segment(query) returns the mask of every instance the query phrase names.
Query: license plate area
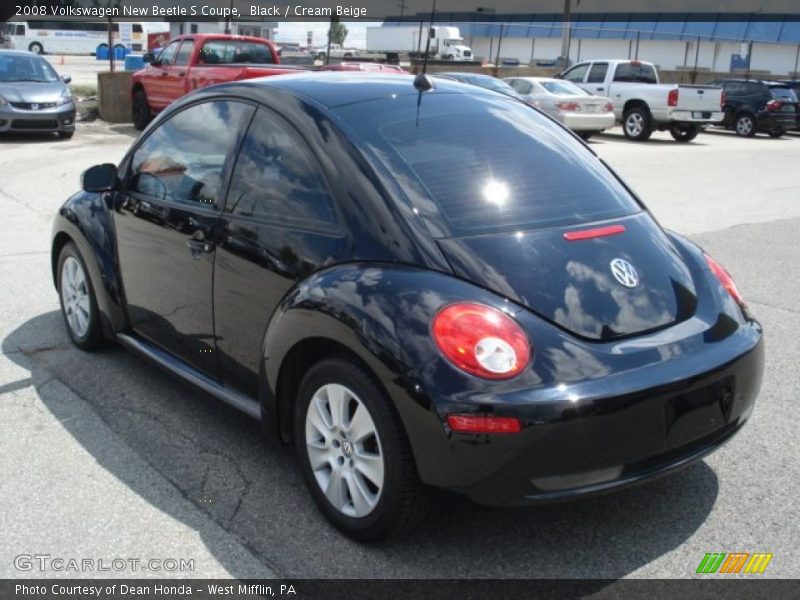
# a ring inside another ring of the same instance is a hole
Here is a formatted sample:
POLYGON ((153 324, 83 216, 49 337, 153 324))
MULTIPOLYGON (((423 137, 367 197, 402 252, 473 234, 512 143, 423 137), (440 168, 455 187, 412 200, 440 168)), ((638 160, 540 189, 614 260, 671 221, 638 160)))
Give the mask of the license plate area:
POLYGON ((669 398, 665 403, 665 449, 672 449, 688 444, 721 428, 729 421, 735 393, 735 379, 731 376, 697 390, 669 398))
POLYGON ((711 112, 697 111, 693 111, 692 114, 692 118, 695 119, 710 119, 711 117, 711 112))

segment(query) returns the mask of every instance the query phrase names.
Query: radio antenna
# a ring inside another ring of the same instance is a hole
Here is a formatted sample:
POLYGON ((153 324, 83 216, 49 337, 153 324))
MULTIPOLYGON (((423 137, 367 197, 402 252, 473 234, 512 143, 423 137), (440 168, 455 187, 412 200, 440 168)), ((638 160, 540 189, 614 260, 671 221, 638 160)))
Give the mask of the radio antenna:
POLYGON ((436 8, 436 0, 432 0, 432 6, 429 26, 427 34, 425 53, 423 61, 422 71, 414 78, 414 87, 421 92, 433 89, 434 85, 433 81, 427 74, 427 69, 430 47, 431 36, 436 8))

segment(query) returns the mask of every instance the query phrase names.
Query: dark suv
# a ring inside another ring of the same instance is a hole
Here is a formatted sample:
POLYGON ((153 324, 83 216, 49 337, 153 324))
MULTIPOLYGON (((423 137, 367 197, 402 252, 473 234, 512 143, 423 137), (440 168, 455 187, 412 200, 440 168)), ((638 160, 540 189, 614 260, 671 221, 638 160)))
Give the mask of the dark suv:
POLYGON ((720 85, 725 92, 724 119, 721 124, 728 129, 733 129, 739 136, 752 137, 758 132, 766 132, 772 137, 781 137, 787 130, 794 129, 797 125, 798 99, 793 89, 785 82, 750 79, 727 79, 714 82, 710 85, 720 85))
MULTIPOLYGON (((793 80, 782 80, 780 83, 784 84, 794 90, 796 96, 800 99, 800 80, 795 79, 793 80)), ((800 104, 797 111, 796 124, 794 128, 796 130, 800 130, 800 104)))

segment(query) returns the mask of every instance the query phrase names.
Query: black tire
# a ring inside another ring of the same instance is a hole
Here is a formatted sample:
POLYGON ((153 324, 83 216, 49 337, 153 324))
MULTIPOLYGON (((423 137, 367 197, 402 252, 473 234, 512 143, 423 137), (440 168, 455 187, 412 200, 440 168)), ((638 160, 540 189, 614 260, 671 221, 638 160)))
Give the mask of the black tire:
POLYGON ((152 114, 145 91, 142 89, 138 89, 134 92, 132 101, 133 123, 136 130, 141 131, 145 129, 152 119, 152 114))
POLYGON ((79 348, 86 351, 94 350, 107 345, 107 341, 103 334, 100 315, 93 286, 84 260, 76 245, 72 242, 67 242, 60 251, 57 267, 57 286, 62 315, 68 335, 73 343, 79 348), (85 332, 77 332, 70 323, 65 306, 65 294, 61 292, 64 284, 64 264, 71 259, 76 260, 81 269, 84 279, 83 289, 88 297, 89 308, 88 325, 85 332))
POLYGON ((623 116, 623 130, 625 137, 633 141, 645 141, 649 139, 652 134, 652 128, 651 117, 648 108, 642 105, 635 105, 627 110, 623 116))
POLYGON ((772 138, 778 138, 782 137, 785 133, 784 129, 780 127, 775 128, 768 131, 768 135, 772 138))
POLYGON ((683 143, 689 142, 696 138, 700 131, 700 127, 698 125, 690 123, 672 123, 669 128, 670 133, 675 141, 683 143))
POLYGON ((576 132, 579 137, 585 141, 588 141, 592 136, 593 132, 585 131, 579 131, 581 132, 576 132))
POLYGON ((74 131, 60 131, 59 133, 58 131, 59 138, 63 139, 68 140, 72 138, 74 134, 74 131))
POLYGON ((338 358, 321 360, 308 371, 300 384, 295 404, 294 437, 297 454, 305 480, 317 505, 329 521, 346 535, 360 542, 375 542, 418 526, 430 512, 430 505, 427 491, 419 480, 410 446, 400 419, 386 394, 372 373, 354 362, 338 358), (331 384, 339 384, 354 392, 362 406, 366 407, 376 429, 383 465, 384 481, 376 503, 369 514, 359 517, 349 516, 334 506, 325 495, 312 470, 306 443, 306 416, 313 397, 322 387, 331 384))
POLYGON ((733 123, 733 128, 737 135, 741 137, 753 137, 757 132, 756 118, 749 113, 744 112, 737 115, 733 123))
POLYGON ((42 45, 38 42, 33 42, 29 45, 28 50, 31 52, 39 55, 44 54, 44 50, 42 45))

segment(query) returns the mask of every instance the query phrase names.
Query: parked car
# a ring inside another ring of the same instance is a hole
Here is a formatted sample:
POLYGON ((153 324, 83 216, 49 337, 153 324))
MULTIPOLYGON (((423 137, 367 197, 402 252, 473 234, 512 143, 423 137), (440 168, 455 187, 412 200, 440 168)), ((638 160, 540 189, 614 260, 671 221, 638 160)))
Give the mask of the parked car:
POLYGON ((797 127, 798 100, 792 88, 787 83, 752 79, 724 79, 713 83, 722 86, 725 92, 725 117, 721 124, 725 128, 734 130, 741 137, 752 137, 758 132, 764 132, 775 138, 781 137, 786 131, 797 127))
POLYGON ((518 93, 507 83, 495 77, 489 75, 464 72, 444 72, 440 73, 436 73, 434 77, 453 80, 501 93, 521 100, 521 98, 518 93))
POLYGON ((59 137, 69 139, 74 135, 76 106, 72 95, 67 84, 72 80, 69 76, 60 77, 45 59, 33 53, 25 51, 0 50, 0 132, 41 132, 58 133, 59 137))
POLYGON ((586 140, 594 134, 615 126, 615 117, 610 99, 604 96, 592 95, 568 81, 542 77, 513 77, 504 79, 526 102, 540 109, 573 131, 586 140))
POLYGON ((315 59, 325 61, 329 51, 330 51, 330 58, 335 59, 359 57, 359 50, 352 48, 343 48, 340 44, 334 43, 330 43, 330 50, 326 44, 312 48, 312 54, 315 59))
POLYGON ((558 77, 573 82, 592 94, 599 93, 612 99, 617 120, 622 124, 624 134, 629 139, 637 141, 648 140, 654 130, 668 130, 676 141, 685 142, 693 140, 704 126, 722 121, 724 115, 722 111, 722 88, 712 85, 660 84, 656 67, 651 63, 635 60, 596 60, 582 62, 561 73, 558 77))
POLYGON ((272 42, 261 38, 220 34, 190 34, 176 37, 156 55, 146 53, 145 60, 149 65, 132 75, 131 90, 134 127, 142 131, 156 114, 190 91, 213 84, 259 77, 298 72, 302 67, 280 65, 280 58, 272 42))
MULTIPOLYGON (((793 80, 783 80, 779 82, 785 84, 789 87, 794 91, 796 96, 800 99, 800 80, 795 79, 793 80)), ((800 130, 800 107, 799 105, 796 120, 796 124, 794 128, 796 130, 800 130)))
POLYGON ((97 165, 82 174, 82 191, 69 198, 56 215, 51 248, 53 273, 69 338, 81 349, 94 350, 113 340, 259 420, 285 443, 293 443, 310 492, 326 517, 346 534, 363 541, 377 540, 418 523, 425 513, 427 486, 447 488, 489 505, 527 505, 614 490, 675 471, 719 447, 740 429, 752 412, 763 371, 762 332, 726 270, 686 238, 662 229, 641 203, 591 149, 540 112, 504 95, 439 79, 433 87, 425 77, 345 72, 263 78, 198 90, 169 107, 132 146, 119 165, 97 165))

